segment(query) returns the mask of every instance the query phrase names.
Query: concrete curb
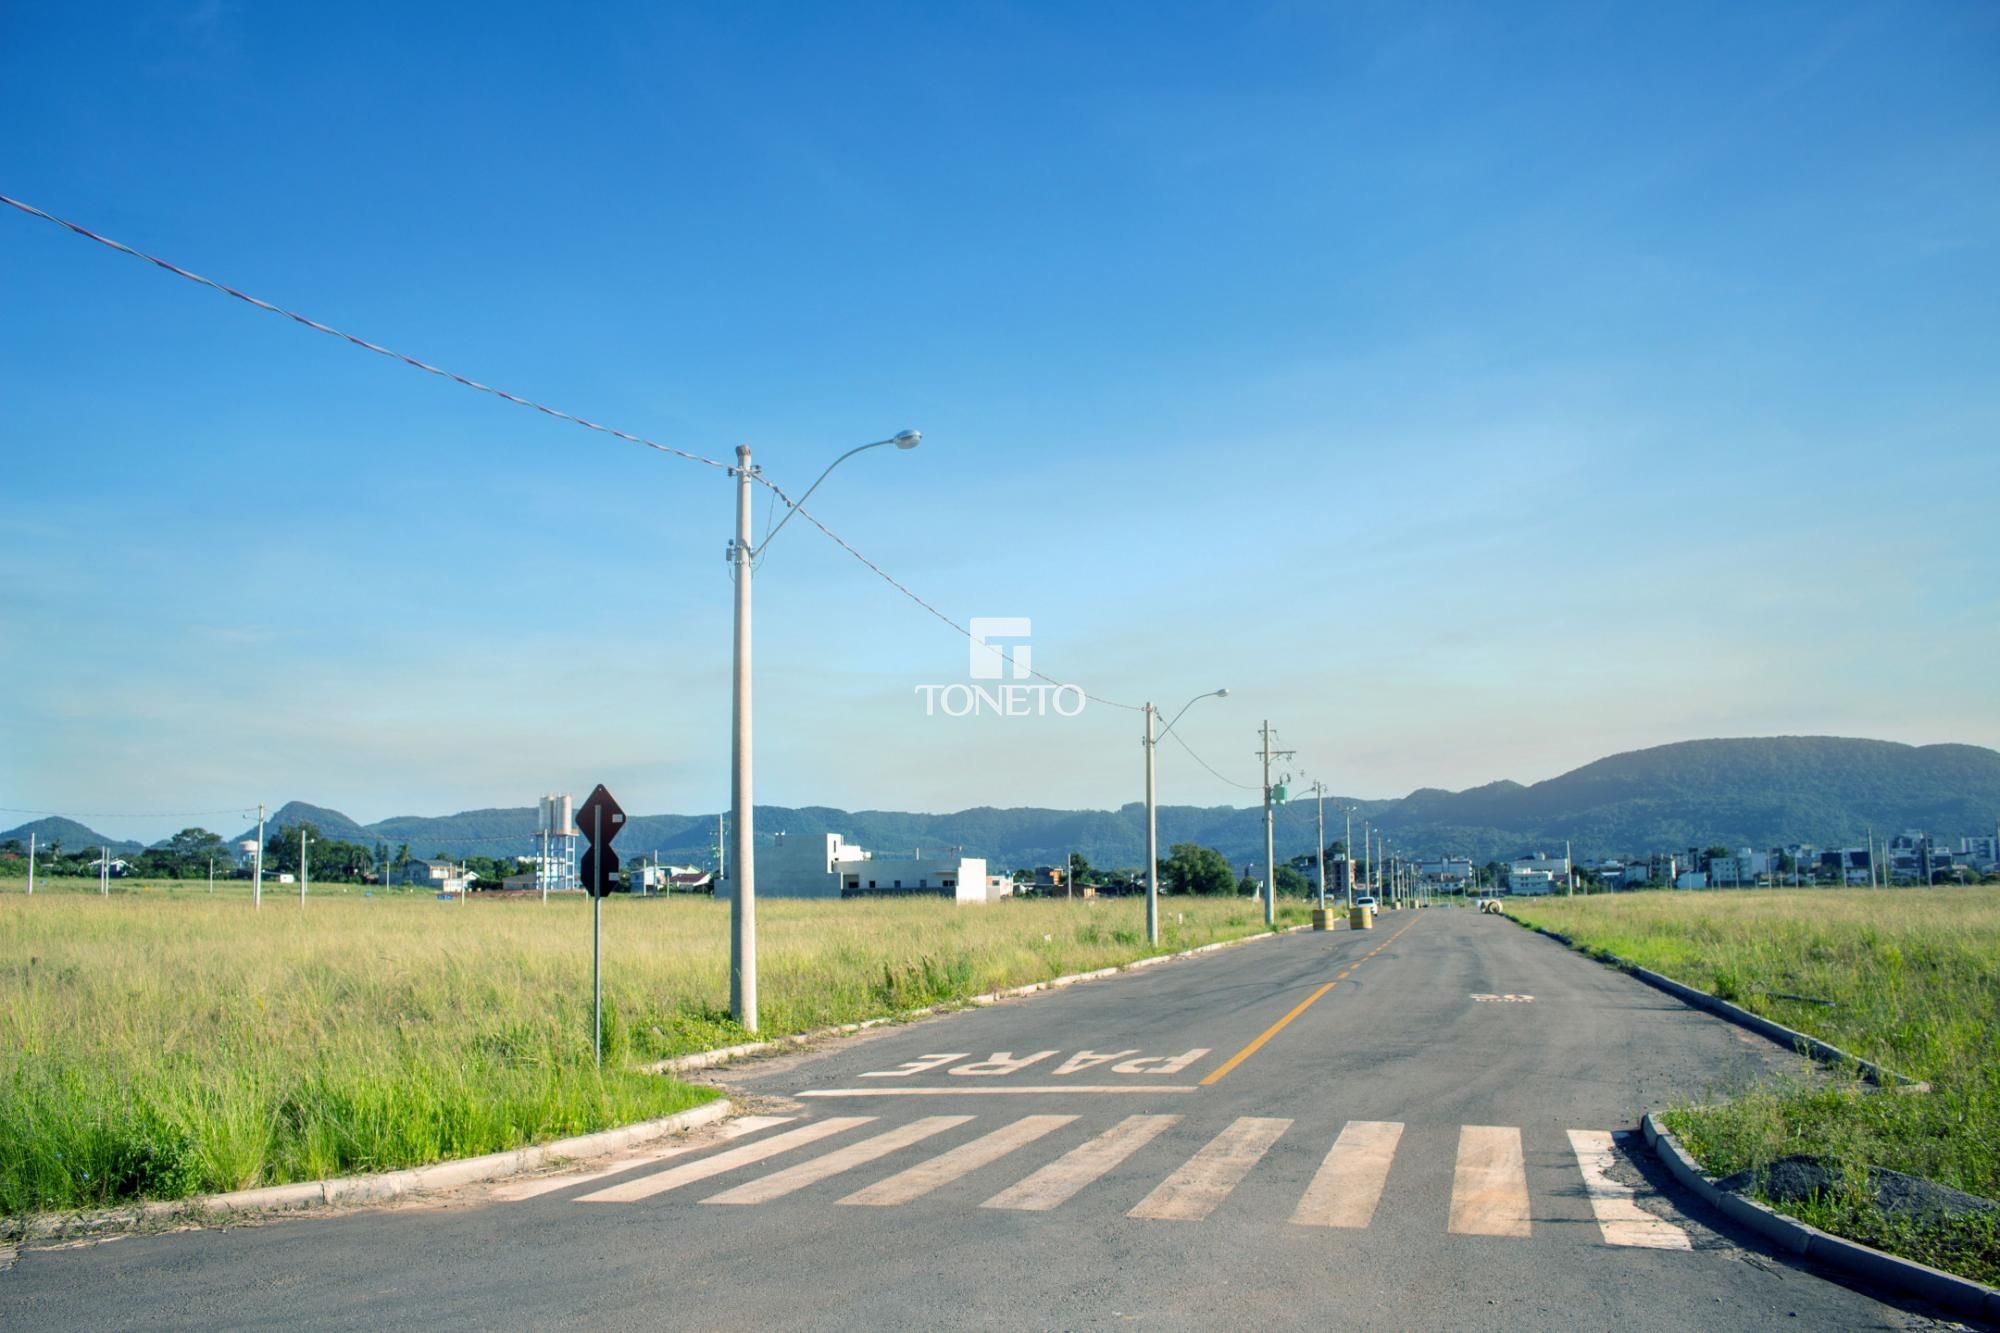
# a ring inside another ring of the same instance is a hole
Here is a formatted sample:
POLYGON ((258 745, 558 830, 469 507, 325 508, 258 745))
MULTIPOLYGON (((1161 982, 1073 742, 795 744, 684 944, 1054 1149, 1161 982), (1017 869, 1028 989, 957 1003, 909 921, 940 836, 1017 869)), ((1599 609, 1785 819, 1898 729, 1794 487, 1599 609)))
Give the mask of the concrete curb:
POLYGON ((558 1160, 600 1156, 716 1122, 733 1113, 732 1103, 724 1097, 675 1115, 519 1149, 398 1171, 251 1189, 181 1200, 160 1201, 92 1213, 43 1215, 28 1219, 22 1235, 28 1239, 50 1239, 133 1227, 141 1224, 297 1209, 336 1204, 380 1202, 515 1175, 558 1160))
POLYGON ((1756 1200, 1719 1188, 1651 1112, 1641 1120, 1645 1140, 1676 1181, 1714 1208, 1788 1252, 1830 1268, 1909 1293, 1960 1316, 2000 1325, 2000 1290, 1836 1236, 1782 1214, 1756 1200))
POLYGON ((1819 1039, 1784 1026, 1727 1001, 1609 953, 1579 945, 1567 935, 1525 922, 1503 912, 1504 916, 1527 929, 1630 974, 1645 983, 1688 1003, 1830 1065, 1858 1067, 1866 1080, 1880 1087, 1909 1092, 1929 1092, 1929 1085, 1850 1054, 1819 1039))
POLYGON ((862 1021, 666 1059, 641 1067, 643 1073, 682 1074, 711 1068, 740 1059, 847 1035, 885 1025, 933 1016, 967 1006, 985 1006, 1009 999, 1106 978, 1282 935, 1310 931, 1309 923, 1212 943, 1173 954, 1149 956, 1124 964, 972 996, 963 1001, 919 1008, 862 1021))

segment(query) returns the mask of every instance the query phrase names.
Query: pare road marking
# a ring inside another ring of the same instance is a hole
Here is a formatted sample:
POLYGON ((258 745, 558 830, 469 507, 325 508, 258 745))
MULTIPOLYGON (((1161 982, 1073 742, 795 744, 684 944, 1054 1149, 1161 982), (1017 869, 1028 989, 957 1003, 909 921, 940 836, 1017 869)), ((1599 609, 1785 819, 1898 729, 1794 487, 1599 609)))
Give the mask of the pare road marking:
POLYGON ((1476 1002, 1521 1003, 1533 1002, 1533 995, 1517 994, 1504 994, 1472 993, 1469 998, 1476 1002))
MULTIPOLYGON (((941 1071, 955 1077, 1005 1077, 1042 1063, 1059 1053, 1053 1049, 1016 1056, 1010 1051, 996 1052, 984 1059, 970 1060, 969 1053, 946 1053, 928 1054, 889 1069, 865 1072, 857 1076, 866 1079, 908 1078, 921 1073, 941 1071)), ((1210 1048, 1197 1048, 1171 1055, 1142 1055, 1137 1047, 1109 1052, 1080 1051, 1047 1072, 1057 1078, 1095 1069, 1123 1076, 1166 1076, 1180 1073, 1211 1053, 1210 1048)))

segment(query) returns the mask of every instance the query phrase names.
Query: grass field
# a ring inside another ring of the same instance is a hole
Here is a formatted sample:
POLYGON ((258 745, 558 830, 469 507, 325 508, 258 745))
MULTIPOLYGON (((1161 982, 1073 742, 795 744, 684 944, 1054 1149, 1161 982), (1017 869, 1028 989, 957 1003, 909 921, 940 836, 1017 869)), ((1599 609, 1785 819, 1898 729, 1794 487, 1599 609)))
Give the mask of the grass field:
POLYGON ((1823 1228, 1981 1280, 2000 1283, 2000 1225, 1992 1217, 1926 1228, 1896 1223, 1873 1208, 1860 1169, 1872 1165, 1916 1174, 1989 1199, 2000 1199, 2000 888, 1917 890, 1820 890, 1628 894, 1514 903, 1513 915, 1693 985, 1933 1086, 1930 1095, 1864 1092, 1807 1080, 1758 1090, 1728 1103, 1672 1108, 1667 1123, 1710 1172, 1720 1176, 1799 1152, 1834 1157, 1846 1167, 1847 1186, 1833 1196, 1787 1210, 1823 1228))
MULTIPOLYGON (((106 899, 87 881, 53 881, 46 892, 0 894, 0 1214, 94 1206, 140 1197, 167 1198, 468 1156, 671 1113, 708 1098, 708 1091, 631 1070, 636 1063, 747 1039, 727 1015, 728 906, 703 899, 610 899, 605 906, 606 1063, 600 1077, 591 1054, 589 905, 579 899, 439 902, 429 897, 316 891, 306 906, 273 891, 254 912, 242 887, 118 883, 106 899)), ((1145 956, 1142 901, 1034 901, 965 908, 934 901, 821 903, 769 900, 759 903, 761 1034, 796 1033, 1145 956)), ((1263 931, 1260 909, 1250 901, 1170 899, 1162 906, 1164 952, 1263 931)), ((1286 921, 1304 916, 1303 905, 1281 904, 1286 921)))

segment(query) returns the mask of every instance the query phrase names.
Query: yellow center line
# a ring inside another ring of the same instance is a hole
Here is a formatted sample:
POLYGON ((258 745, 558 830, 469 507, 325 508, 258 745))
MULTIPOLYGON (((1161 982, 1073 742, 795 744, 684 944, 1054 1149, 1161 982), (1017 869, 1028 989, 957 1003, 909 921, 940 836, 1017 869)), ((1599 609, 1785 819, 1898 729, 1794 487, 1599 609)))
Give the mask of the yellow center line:
MULTIPOLYGON (((1214 1085, 1253 1054, 1338 984, 1339 977, 1322 985, 1290 1011, 1212 1072, 1199 1081, 1202 1086, 1214 1085)), ((1391 944, 1416 923, 1414 919, 1367 956, 1372 957, 1391 944)))

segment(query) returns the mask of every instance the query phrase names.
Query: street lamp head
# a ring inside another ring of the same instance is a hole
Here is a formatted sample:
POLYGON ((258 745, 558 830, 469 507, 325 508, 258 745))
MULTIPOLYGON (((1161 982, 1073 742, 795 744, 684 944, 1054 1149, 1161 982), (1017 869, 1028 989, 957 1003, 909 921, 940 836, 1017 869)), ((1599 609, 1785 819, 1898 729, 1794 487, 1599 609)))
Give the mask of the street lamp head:
POLYGON ((1228 697, 1229 692, 1226 687, 1213 691, 1213 697, 1222 698, 1228 697))
POLYGON ((922 442, 922 431, 911 429, 907 429, 897 433, 892 440, 899 449, 912 449, 922 442))

